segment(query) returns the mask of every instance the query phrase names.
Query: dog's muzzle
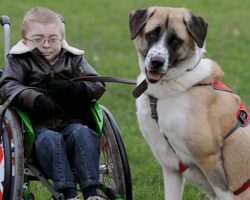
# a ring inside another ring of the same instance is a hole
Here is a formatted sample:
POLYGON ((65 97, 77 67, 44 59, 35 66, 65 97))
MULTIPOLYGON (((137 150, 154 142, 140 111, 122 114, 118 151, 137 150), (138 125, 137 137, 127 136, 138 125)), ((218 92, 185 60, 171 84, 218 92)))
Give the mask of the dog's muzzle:
POLYGON ((164 71, 163 68, 165 63, 165 59, 159 56, 155 56, 151 58, 150 61, 148 69, 146 69, 146 75, 149 82, 154 83, 158 82, 161 78, 164 73, 162 72, 164 71))
POLYGON ((163 67, 164 63, 165 63, 165 59, 159 56, 155 56, 150 59, 150 63, 152 67, 152 68, 157 69, 161 69, 159 68, 163 67))

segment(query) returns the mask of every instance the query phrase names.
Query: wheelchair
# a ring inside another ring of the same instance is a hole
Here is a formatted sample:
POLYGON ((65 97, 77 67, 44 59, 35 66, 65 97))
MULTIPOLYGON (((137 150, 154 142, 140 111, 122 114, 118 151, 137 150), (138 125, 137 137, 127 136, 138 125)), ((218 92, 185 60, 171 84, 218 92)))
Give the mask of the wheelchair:
MULTIPOLYGON (((47 188, 53 198, 59 200, 63 200, 63 196, 53 189, 51 181, 46 178, 36 164, 34 156, 32 154, 33 145, 35 136, 30 120, 26 113, 16 108, 6 105, 9 103, 6 102, 0 106, 0 177, 0 200, 33 200, 36 198, 34 193, 31 189, 31 185, 39 181, 47 188)), ((114 118, 107 108, 94 101, 90 107, 90 117, 88 125, 99 134, 100 140, 100 159, 99 163, 100 179, 100 185, 98 186, 100 194, 110 200, 132 200, 132 190, 131 177, 129 165, 124 144, 121 137, 120 131, 114 118)), ((0 19, 1 24, 4 30, 5 60, 10 48, 10 21, 8 16, 2 16, 0 19)))

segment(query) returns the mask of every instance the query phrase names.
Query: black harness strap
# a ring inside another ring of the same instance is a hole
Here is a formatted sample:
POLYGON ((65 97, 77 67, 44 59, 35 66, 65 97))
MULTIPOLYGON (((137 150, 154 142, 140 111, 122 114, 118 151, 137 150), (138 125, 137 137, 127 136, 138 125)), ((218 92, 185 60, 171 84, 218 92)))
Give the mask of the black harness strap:
MULTIPOLYGON (((158 120, 157 107, 157 103, 158 99, 152 96, 147 96, 149 97, 151 112, 151 117, 156 120, 157 126, 158 124, 158 120)), ((176 152, 173 147, 170 143, 167 137, 164 135, 164 137, 169 145, 173 151, 175 154, 176 152)))
POLYGON ((148 83, 146 79, 144 79, 141 83, 137 85, 137 86, 133 91, 133 93, 132 93, 135 98, 141 97, 139 96, 146 91, 148 87, 148 83))
POLYGON ((230 130, 224 138, 224 140, 228 138, 230 136, 240 127, 242 127, 242 123, 238 118, 235 125, 231 130, 230 130))
POLYGON ((149 96, 150 105, 151 111, 151 117, 156 120, 156 121, 158 125, 158 120, 157 107, 157 103, 158 99, 152 96, 149 96))

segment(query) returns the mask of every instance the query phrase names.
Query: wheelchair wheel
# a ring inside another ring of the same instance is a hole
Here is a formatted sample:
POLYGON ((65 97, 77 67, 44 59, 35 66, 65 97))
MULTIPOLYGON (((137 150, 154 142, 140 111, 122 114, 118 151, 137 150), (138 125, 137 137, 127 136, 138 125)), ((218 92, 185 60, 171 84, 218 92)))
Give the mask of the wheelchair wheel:
POLYGON ((6 132, 5 123, 1 118, 1 124, 0 143, 0 200, 5 199, 10 199, 11 187, 12 165, 11 160, 11 150, 9 136, 7 130, 6 132))
POLYGON ((21 199, 22 186, 23 178, 23 165, 24 161, 22 141, 22 134, 20 126, 15 114, 12 110, 7 109, 4 117, 1 118, 0 137, 0 195, 0 200, 17 199, 21 199))
POLYGON ((104 121, 103 133, 101 137, 100 144, 101 151, 100 162, 100 178, 101 182, 116 191, 126 200, 132 200, 132 192, 131 177, 130 170, 125 149, 123 142, 121 138, 120 132, 116 123, 110 112, 104 107, 102 106, 104 121))

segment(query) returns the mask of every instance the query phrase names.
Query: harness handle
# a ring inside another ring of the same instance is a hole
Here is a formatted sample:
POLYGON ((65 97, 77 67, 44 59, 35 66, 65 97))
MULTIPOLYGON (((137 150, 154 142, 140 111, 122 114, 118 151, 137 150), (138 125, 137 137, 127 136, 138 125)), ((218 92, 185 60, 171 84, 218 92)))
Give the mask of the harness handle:
POLYGON ((6 58, 10 50, 10 18, 8 16, 5 15, 1 16, 0 21, 0 22, 3 27, 4 31, 4 48, 5 62, 6 64, 6 58))
POLYGON ((10 18, 8 16, 4 15, 2 17, 1 15, 0 22, 3 27, 5 24, 9 24, 10 26, 10 18))

